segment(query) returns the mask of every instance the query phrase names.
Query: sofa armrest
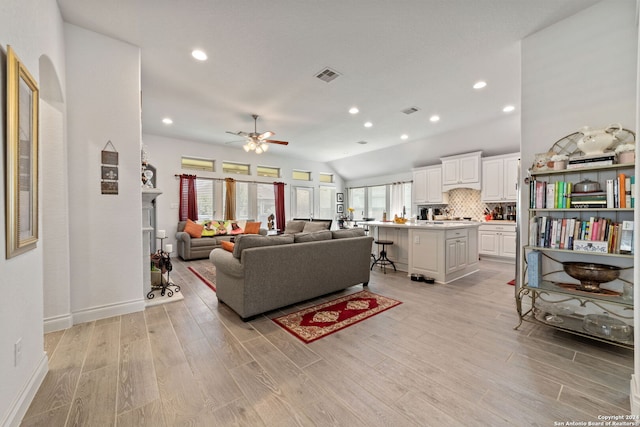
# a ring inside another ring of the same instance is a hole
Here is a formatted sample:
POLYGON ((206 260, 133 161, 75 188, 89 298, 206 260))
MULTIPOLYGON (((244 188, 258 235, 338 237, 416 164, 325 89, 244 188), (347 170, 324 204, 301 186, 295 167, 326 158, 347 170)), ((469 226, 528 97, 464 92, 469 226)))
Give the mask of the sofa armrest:
POLYGON ((217 248, 212 250, 209 258, 215 266, 217 271, 223 274, 236 278, 244 278, 244 268, 240 260, 234 257, 232 253, 223 249, 217 248))
POLYGON ((186 244, 190 245, 191 240, 191 236, 188 233, 184 232, 177 232, 176 235, 176 240, 179 241, 185 242, 186 244))

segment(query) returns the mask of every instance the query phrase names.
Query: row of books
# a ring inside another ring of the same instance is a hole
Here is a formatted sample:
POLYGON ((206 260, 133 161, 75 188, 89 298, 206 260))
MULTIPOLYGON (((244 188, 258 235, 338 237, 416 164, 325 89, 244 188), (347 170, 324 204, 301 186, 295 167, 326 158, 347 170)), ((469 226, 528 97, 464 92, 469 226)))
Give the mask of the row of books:
POLYGON ((608 153, 603 153, 591 155, 587 155, 572 157, 568 160, 567 169, 580 169, 590 167, 611 165, 615 163, 616 155, 613 151, 608 153))
POLYGON ((590 217, 587 221, 576 218, 555 218, 544 216, 531 218, 529 233, 530 239, 530 245, 539 247, 572 250, 590 250, 597 252, 624 254, 633 253, 633 221, 615 222, 607 218, 590 217))
POLYGON ((614 179, 606 179, 606 191, 586 192, 574 192, 572 182, 559 181, 551 183, 534 179, 530 183, 530 209, 552 209, 585 208, 599 209, 610 208, 635 208, 635 176, 628 176, 621 173, 614 179))

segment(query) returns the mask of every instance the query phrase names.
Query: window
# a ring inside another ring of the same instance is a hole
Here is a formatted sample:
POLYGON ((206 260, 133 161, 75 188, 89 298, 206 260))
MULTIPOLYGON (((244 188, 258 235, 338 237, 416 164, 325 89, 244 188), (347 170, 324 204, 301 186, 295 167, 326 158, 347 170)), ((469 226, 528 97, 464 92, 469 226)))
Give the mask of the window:
POLYGON ((329 219, 334 218, 336 210, 334 204, 336 191, 334 187, 320 186, 319 189, 319 207, 318 212, 319 218, 324 219, 329 219))
POLYGON ((205 159, 192 157, 182 156, 181 161, 181 169, 188 169, 214 172, 215 161, 210 159, 205 159))
POLYGON ((273 214, 275 216, 276 211, 275 206, 275 193, 273 184, 267 184, 257 183, 257 211, 256 220, 261 222, 261 228, 267 228, 268 220, 269 215, 273 214))
POLYGON ((381 186, 367 187, 367 198, 368 212, 367 216, 374 218, 377 220, 381 220, 383 216, 383 212, 387 211, 387 185, 381 186))
POLYGON ((354 209, 354 217, 365 217, 365 188, 361 187, 362 188, 355 188, 349 189, 348 194, 348 206, 345 206, 344 212, 347 213, 347 209, 350 207, 354 209))
POLYGON ((293 170, 292 175, 292 179, 297 180, 311 181, 311 172, 307 171, 293 170))
POLYGON ((280 176, 280 170, 279 168, 264 166, 257 166, 257 175, 260 176, 266 177, 279 178, 280 176))
POLYGON ((215 219, 214 194, 215 191, 214 180, 211 179, 197 178, 196 183, 197 200, 198 216, 199 220, 210 220, 215 219))
POLYGON ((309 218, 313 216, 314 209, 313 202, 313 188, 309 187, 298 187, 294 186, 292 190, 292 218, 309 218))
POLYGON ((236 163, 230 162, 223 162, 223 172, 233 174, 250 175, 250 171, 249 164, 236 163))
POLYGON ((334 175, 332 174, 325 173, 321 173, 320 172, 319 177, 320 182, 325 183, 333 183, 334 181, 334 175))

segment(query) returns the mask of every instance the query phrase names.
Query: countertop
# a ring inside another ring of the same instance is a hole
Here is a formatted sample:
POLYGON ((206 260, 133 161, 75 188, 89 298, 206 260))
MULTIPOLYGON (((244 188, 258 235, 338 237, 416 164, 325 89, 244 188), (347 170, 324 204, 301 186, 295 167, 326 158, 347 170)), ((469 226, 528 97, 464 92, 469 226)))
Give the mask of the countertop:
POLYGON ((404 224, 400 224, 392 222, 373 221, 363 222, 358 222, 358 225, 366 225, 376 227, 407 228, 405 229, 444 229, 467 228, 479 227, 482 223, 477 221, 456 221, 452 220, 434 221, 426 221, 421 220, 413 222, 408 222, 404 224))

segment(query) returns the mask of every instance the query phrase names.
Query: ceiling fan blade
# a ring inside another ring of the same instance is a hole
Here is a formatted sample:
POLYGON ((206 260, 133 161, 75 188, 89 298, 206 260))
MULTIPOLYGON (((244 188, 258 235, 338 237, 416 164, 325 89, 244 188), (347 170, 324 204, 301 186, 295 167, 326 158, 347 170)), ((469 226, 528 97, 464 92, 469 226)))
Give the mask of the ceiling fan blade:
POLYGON ((226 133, 232 134, 234 135, 246 137, 250 135, 249 134, 245 132, 241 131, 233 132, 229 131, 226 131, 226 133))
POLYGON ((258 139, 263 140, 272 136, 276 134, 275 133, 271 131, 268 131, 263 133, 258 136, 258 139))
POLYGON ((263 142, 271 143, 274 144, 285 145, 285 146, 289 144, 290 143, 286 141, 274 140, 263 140, 263 142))

